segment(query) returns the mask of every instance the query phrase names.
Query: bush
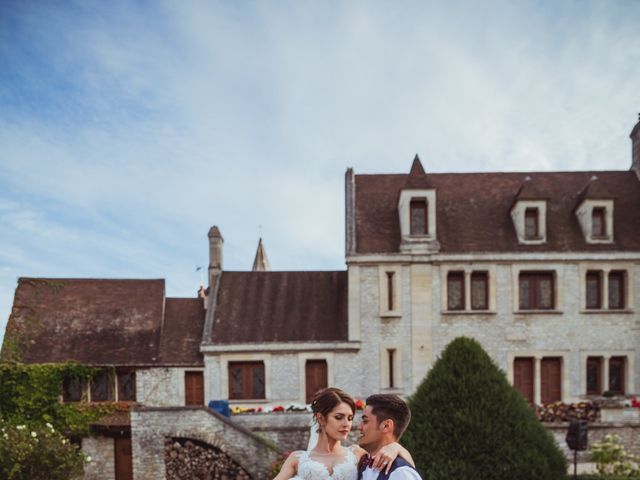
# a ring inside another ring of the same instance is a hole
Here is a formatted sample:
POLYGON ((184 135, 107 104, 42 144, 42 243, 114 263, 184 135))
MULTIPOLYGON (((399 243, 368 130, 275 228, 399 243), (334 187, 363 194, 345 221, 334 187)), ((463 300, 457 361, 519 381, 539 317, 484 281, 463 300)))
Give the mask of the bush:
POLYGON ((562 480, 566 474, 566 460, 551 435, 537 419, 533 410, 513 387, 477 341, 460 336, 449 344, 409 401, 413 417, 403 441, 416 460, 417 467, 425 480, 475 479, 492 480, 562 480))
POLYGON ((59 480, 67 480, 82 473, 85 461, 91 461, 77 447, 73 445, 50 424, 42 426, 15 425, 0 420, 0 478, 7 480, 29 480, 38 479, 59 480))
POLYGON ((635 457, 627 452, 621 443, 618 435, 607 434, 603 442, 593 444, 590 449, 590 455, 591 461, 595 462, 597 470, 601 475, 614 475, 626 478, 640 478, 640 467, 635 457))

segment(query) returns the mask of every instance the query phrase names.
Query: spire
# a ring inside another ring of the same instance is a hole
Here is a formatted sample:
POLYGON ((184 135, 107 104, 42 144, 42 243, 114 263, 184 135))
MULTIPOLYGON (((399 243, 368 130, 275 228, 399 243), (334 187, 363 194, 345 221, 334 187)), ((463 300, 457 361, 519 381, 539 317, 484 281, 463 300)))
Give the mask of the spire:
POLYGON ((271 271, 270 266, 267 257, 263 242, 261 237, 259 241, 252 269, 252 271, 271 271))
POLYGON ((426 175, 425 171, 423 167, 419 158, 418 154, 416 153, 411 167, 410 174, 411 176, 422 175, 426 175))

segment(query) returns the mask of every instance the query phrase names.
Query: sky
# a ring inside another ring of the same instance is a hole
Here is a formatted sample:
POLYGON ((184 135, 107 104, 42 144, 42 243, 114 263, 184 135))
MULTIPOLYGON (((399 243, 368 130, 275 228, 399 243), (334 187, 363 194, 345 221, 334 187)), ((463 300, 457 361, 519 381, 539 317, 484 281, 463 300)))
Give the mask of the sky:
POLYGON ((637 0, 469 1, 130 1, 46 1, 0 0, 0 336, 2 340, 18 277, 105 278, 165 278, 168 296, 193 297, 201 281, 200 266, 208 266, 208 229, 217 224, 224 238, 224 270, 250 270, 260 236, 273 270, 344 270, 344 173, 351 166, 357 173, 407 173, 417 152, 428 172, 591 170, 628 170, 631 162, 630 132, 640 110, 640 4, 637 0))

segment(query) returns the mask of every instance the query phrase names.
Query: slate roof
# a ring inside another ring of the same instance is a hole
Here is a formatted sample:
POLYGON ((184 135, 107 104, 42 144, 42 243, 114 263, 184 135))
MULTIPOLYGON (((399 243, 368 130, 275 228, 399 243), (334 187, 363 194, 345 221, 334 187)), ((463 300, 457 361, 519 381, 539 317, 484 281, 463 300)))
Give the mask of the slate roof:
POLYGON ((166 298, 165 320, 160 345, 160 362, 164 365, 175 365, 204 366, 203 355, 199 351, 203 330, 205 315, 203 300, 199 298, 166 298))
POLYGON ((341 342, 348 340, 347 311, 347 271, 243 272, 224 271, 221 276, 211 338, 214 344, 276 342, 341 342))
POLYGON ((556 251, 640 251, 640 183, 633 171, 481 173, 420 174, 419 169, 412 166, 413 175, 403 174, 355 175, 355 222, 357 254, 397 253, 400 245, 400 230, 397 207, 400 191, 404 188, 436 188, 437 202, 436 208, 437 236, 442 253, 556 251), (574 212, 592 176, 598 176, 595 192, 590 192, 589 196, 602 192, 611 192, 614 199, 614 244, 588 244, 585 240, 574 212), (509 213, 518 192, 528 198, 538 194, 547 201, 547 242, 541 245, 520 245, 509 213), (521 188, 526 177, 532 178, 522 193, 521 188))
POLYGON ((7 342, 18 346, 21 358, 25 363, 51 363, 74 361, 95 365, 127 365, 131 366, 171 364, 203 364, 197 347, 201 338, 204 313, 199 299, 165 299, 165 280, 61 279, 19 278, 12 311, 7 327, 3 355, 8 353, 7 342))

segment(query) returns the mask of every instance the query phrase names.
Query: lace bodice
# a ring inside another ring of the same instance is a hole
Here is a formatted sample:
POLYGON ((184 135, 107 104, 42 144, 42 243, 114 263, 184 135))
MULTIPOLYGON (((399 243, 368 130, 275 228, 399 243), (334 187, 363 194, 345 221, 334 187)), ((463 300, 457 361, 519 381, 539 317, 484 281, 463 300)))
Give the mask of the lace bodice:
POLYGON ((296 478, 306 480, 357 480, 357 471, 356 458, 351 449, 344 448, 345 454, 343 462, 335 463, 332 474, 324 464, 310 458, 309 453, 304 451, 299 454, 296 478))

